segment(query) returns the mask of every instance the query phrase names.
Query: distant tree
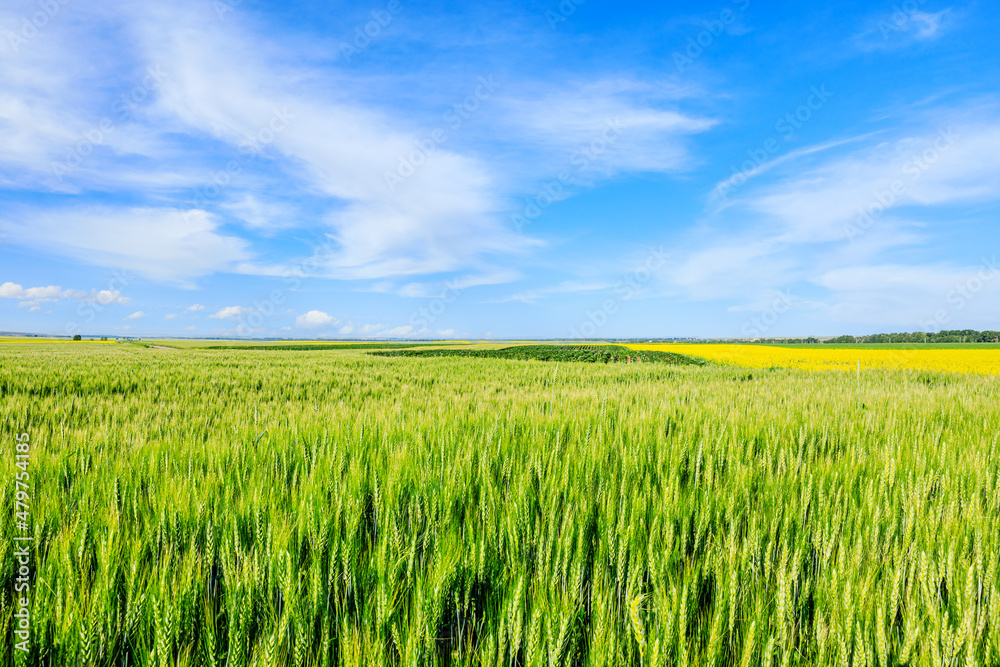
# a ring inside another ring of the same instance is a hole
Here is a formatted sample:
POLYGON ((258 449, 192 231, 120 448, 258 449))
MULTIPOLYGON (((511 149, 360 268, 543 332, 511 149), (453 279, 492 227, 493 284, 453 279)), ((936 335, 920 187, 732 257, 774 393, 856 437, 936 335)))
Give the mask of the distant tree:
POLYGON ((975 343, 1000 342, 1000 332, 994 331, 977 331, 976 330, 945 330, 938 332, 924 332, 881 334, 875 334, 864 336, 841 336, 827 340, 826 343, 861 343, 865 344, 878 343, 975 343))
POLYGON ((80 341, 82 340, 82 336, 79 334, 75 334, 77 335, 74 335, 72 340, 76 341, 80 341))

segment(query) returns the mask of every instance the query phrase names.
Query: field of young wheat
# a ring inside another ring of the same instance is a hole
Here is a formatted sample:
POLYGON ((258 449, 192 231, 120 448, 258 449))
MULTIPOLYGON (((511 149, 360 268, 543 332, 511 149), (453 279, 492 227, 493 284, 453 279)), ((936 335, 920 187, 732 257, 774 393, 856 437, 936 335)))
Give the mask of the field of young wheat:
POLYGON ((160 350, 128 345, 0 345, 4 515, 0 521, 0 664, 105 666, 402 665, 1000 665, 1000 388, 993 377, 868 368, 850 374, 708 365, 537 362, 498 358, 374 356, 363 350, 160 350), (17 551, 15 444, 20 433, 30 436, 30 651, 15 655, 17 551))

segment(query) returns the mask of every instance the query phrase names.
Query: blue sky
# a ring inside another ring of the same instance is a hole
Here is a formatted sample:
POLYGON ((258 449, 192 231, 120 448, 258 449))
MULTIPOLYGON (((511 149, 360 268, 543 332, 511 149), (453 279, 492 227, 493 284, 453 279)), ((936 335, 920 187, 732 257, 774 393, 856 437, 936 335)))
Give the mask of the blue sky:
POLYGON ((0 22, 0 330, 62 334, 221 336, 503 338, 566 337, 780 336, 1000 327, 1000 266, 996 265, 1000 188, 999 12, 991 2, 845 2, 821 4, 725 0, 716 3, 480 2, 467 7, 406 0, 338 3, 189 0, 90 3, 46 0, 3 3, 0 22))

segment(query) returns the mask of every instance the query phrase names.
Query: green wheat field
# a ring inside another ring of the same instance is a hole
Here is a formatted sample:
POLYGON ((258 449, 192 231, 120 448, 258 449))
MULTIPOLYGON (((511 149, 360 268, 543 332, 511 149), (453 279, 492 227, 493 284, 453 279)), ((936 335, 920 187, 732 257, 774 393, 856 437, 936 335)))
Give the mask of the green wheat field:
POLYGON ((556 362, 491 357, 375 355, 361 349, 150 349, 133 345, 0 345, 0 394, 4 473, 0 549, 2 664, 98 666, 413 665, 705 665, 1000 666, 1000 389, 994 377, 891 371, 852 373, 738 369, 713 364, 556 362), (29 433, 32 585, 30 651, 14 652, 15 437, 29 433))

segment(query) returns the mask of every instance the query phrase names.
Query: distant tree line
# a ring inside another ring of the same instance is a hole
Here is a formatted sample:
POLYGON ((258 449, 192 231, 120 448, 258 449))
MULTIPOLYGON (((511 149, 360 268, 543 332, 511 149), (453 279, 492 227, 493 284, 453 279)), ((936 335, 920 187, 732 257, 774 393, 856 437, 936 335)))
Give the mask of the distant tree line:
POLYGON ((840 344, 847 343, 863 343, 867 344, 882 343, 977 343, 1000 342, 1000 331, 977 331, 976 330, 947 330, 936 332, 890 333, 884 333, 862 336, 854 336, 846 335, 826 340, 826 343, 840 344))

